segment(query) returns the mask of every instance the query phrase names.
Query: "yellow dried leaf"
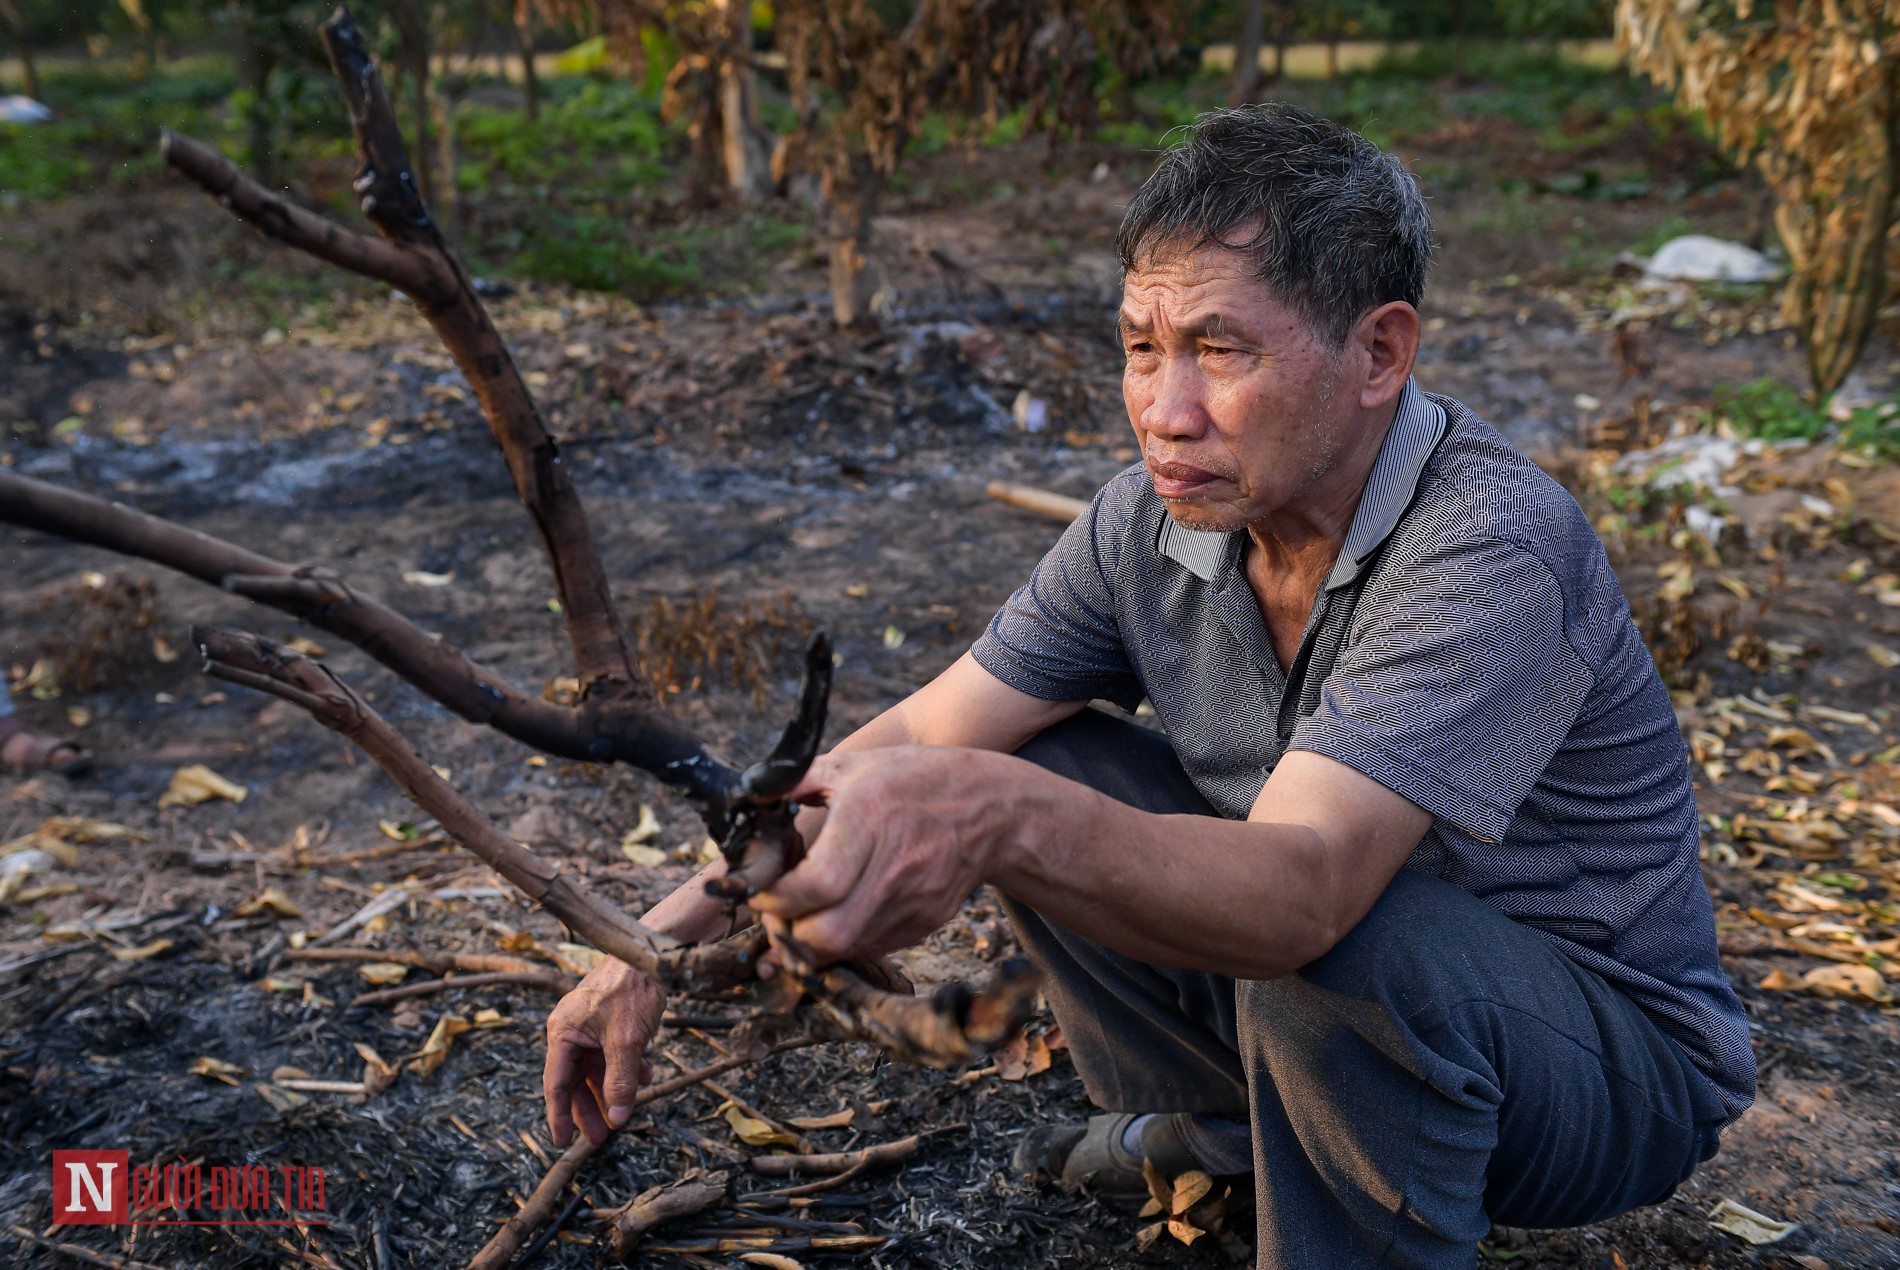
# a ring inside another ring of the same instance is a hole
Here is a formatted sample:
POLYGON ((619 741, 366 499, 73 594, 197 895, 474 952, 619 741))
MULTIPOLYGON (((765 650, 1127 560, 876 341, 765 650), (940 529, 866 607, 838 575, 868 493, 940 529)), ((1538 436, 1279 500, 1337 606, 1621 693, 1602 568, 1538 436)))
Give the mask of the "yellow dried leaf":
POLYGON ((1161 1203, 1150 1196, 1145 1202, 1138 1214, 1138 1218, 1143 1220, 1161 1215, 1164 1211, 1161 1203))
POLYGON ((142 961, 159 955, 173 947, 173 941, 167 938, 161 938, 147 944, 131 949, 113 949, 112 954, 115 959, 124 962, 142 961))
POLYGON ((1801 977, 1801 986, 1819 996, 1844 999, 1872 1005, 1888 1005, 1894 1000, 1882 974, 1869 965, 1834 964, 1813 969, 1801 977))
POLYGON ((627 859, 636 865, 643 867, 655 867, 666 863, 669 857, 663 849, 637 843, 622 843, 622 850, 627 859))
POLYGON ((515 931, 507 934, 497 941, 498 947, 507 952, 530 952, 538 949, 538 941, 530 931, 515 931))
POLYGON ((281 889, 273 886, 266 888, 256 896, 244 902, 234 911, 238 917, 249 917, 268 910, 281 917, 294 918, 301 916, 301 910, 281 889))
POLYGON ((727 1103, 720 1108, 723 1116, 739 1140, 751 1147, 783 1146, 796 1150, 801 1145, 798 1139, 761 1120, 747 1114, 735 1104, 727 1103))
POLYGON ((413 570, 402 573, 402 580, 408 584, 426 588, 439 588, 448 586, 453 582, 455 575, 452 571, 447 573, 434 573, 418 570, 413 570))
POLYGON ((513 1021, 493 1008, 484 1008, 477 1011, 472 1020, 472 1027, 477 1030, 484 1030, 508 1026, 513 1021))
POLYGON ((1214 1186, 1213 1180, 1205 1171, 1191 1170, 1173 1178, 1173 1192, 1170 1205, 1170 1213, 1176 1216, 1186 1213, 1207 1196, 1214 1186))
POLYGON ((219 798, 242 803, 249 793, 245 787, 230 781, 203 764, 195 764, 177 770, 172 777, 167 790, 159 799, 158 806, 163 807, 196 805, 219 798))
POLYGON ((299 992, 305 987, 305 981, 297 979, 280 977, 268 977, 261 983, 265 990, 273 992, 299 992))
POLYGON ((432 1074, 447 1058, 451 1050, 453 1039, 471 1028, 471 1023, 467 1019, 454 1015, 443 1015, 439 1019, 421 1050, 407 1060, 409 1066, 424 1076, 432 1074))
POLYGON ((304 636, 298 636, 288 641, 286 645, 291 650, 308 657, 317 658, 323 657, 326 652, 325 648, 304 636))
POLYGON ((996 1054, 996 1064, 999 1076, 1006 1081, 1019 1081, 1048 1070, 1051 1064, 1050 1052, 1046 1043, 1040 1035, 1031 1035, 1026 1032, 1020 1032, 996 1054))
POLYGON ((1773 970, 1758 983, 1763 990, 1778 991, 1796 991, 1802 988, 1801 981, 1795 976, 1782 969, 1773 970))
POLYGON ((555 960, 570 972, 584 975, 593 969, 606 959, 606 955, 599 950, 590 946, 565 942, 556 944, 557 953, 555 960))
POLYGON ((808 1117, 792 1117, 787 1120, 788 1124, 797 1129, 809 1131, 848 1127, 853 1121, 855 1114, 855 1108, 847 1108, 826 1116, 808 1117))
POLYGON ((207 1056, 201 1056, 193 1061, 188 1068, 188 1073, 203 1076, 221 1081, 229 1085, 236 1086, 239 1082, 237 1078, 248 1074, 244 1068, 207 1056))
POLYGON ((1885 669, 1900 667, 1900 653, 1886 646, 1875 643, 1869 643, 1865 650, 1868 656, 1878 666, 1885 669))
POLYGON ((367 1095, 372 1097, 388 1089, 395 1081, 399 1073, 398 1067, 387 1062, 374 1048, 363 1042, 355 1042, 353 1048, 366 1064, 362 1080, 367 1095))
POLYGON ((1190 1246, 1207 1232, 1180 1218, 1170 1219, 1167 1225, 1168 1231, 1180 1242, 1190 1246))
POLYGON ((387 962, 372 962, 363 964, 358 967, 358 973, 369 983, 378 986, 390 986, 399 984, 407 977, 410 967, 404 964, 387 962))
POLYGON ((1693 568, 1686 560, 1665 561, 1658 569, 1658 574, 1664 580, 1657 593, 1659 599, 1666 603, 1677 603, 1687 598, 1694 591, 1696 583, 1693 568))
POLYGON ((768 1270, 805 1270, 802 1263, 790 1257, 775 1253, 754 1251, 739 1254, 738 1259, 745 1264, 764 1267, 768 1270))
POLYGON ((663 828, 649 804, 641 804, 636 825, 625 833, 621 841, 623 849, 632 846, 646 843, 660 834, 663 828))
POLYGON ((1729 1199, 1723 1199, 1710 1211, 1709 1220, 1712 1225, 1753 1245, 1761 1246, 1778 1242, 1798 1228, 1795 1223, 1779 1221, 1729 1199))
POLYGON ((1138 1229, 1135 1239, 1138 1252, 1146 1254, 1167 1230, 1167 1223, 1158 1221, 1138 1229))

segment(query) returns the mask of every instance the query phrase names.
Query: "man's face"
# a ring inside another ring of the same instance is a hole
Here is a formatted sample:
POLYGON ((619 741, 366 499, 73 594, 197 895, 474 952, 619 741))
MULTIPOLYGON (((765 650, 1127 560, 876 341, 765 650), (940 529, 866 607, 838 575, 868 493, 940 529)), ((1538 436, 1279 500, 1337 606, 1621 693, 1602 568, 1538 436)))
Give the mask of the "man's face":
POLYGON ((1188 252, 1163 252, 1128 271, 1119 321, 1126 357, 1123 397, 1155 489, 1176 521, 1192 529, 1228 531, 1256 523, 1298 502, 1334 468, 1359 416, 1358 393, 1339 350, 1314 334, 1294 310, 1274 298, 1241 253, 1219 246, 1188 252))

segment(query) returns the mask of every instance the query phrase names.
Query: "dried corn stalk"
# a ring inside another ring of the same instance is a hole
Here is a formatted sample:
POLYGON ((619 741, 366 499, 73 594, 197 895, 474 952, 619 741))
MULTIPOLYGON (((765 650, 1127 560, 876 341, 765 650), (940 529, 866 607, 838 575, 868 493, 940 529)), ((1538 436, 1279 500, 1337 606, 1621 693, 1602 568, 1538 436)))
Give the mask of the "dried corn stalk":
POLYGON ((1704 113, 1720 145, 1761 170, 1777 200, 1776 224, 1794 270, 1784 300, 1784 316, 1807 335, 1809 371, 1817 399, 1837 389, 1861 351, 1885 296, 1887 242, 1896 214, 1896 164, 1900 162, 1900 0, 1618 0, 1616 36, 1638 69, 1676 92, 1680 105, 1704 113))

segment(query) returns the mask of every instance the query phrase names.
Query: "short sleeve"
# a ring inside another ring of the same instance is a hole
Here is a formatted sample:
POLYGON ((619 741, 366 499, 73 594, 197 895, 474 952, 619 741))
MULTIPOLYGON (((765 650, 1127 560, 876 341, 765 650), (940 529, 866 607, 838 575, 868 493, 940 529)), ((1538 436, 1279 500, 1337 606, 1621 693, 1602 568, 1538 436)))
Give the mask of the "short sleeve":
POLYGON ((1481 841, 1498 842, 1573 730, 1593 677, 1567 637, 1562 589, 1547 565, 1533 554, 1508 543, 1429 555, 1380 573, 1360 600, 1355 631, 1322 688, 1319 706, 1295 728, 1288 748, 1321 753, 1355 769, 1481 841))
POLYGON ((1079 702, 1101 697, 1132 711, 1144 695, 1123 643, 1112 583, 1103 566, 1100 537, 1124 527, 1125 499, 1110 498, 1118 481, 1098 492, 1087 511, 1072 523, 1034 571, 1029 581, 1009 598, 971 649, 976 661, 1002 682, 1040 700, 1079 702))

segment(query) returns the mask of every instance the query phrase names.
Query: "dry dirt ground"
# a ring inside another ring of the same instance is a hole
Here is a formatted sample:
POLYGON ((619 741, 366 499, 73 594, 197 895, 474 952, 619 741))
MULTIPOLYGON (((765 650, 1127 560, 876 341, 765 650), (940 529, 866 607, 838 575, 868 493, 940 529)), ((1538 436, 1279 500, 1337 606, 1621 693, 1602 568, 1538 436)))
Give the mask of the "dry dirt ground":
MULTIPOLYGON (((418 897, 344 945, 476 951, 559 944, 562 932, 433 835, 380 772, 295 710, 203 678, 183 650, 190 622, 234 622, 285 640, 306 633, 477 804, 630 909, 652 902, 691 871, 684 859, 642 869, 620 847, 647 802, 664 827, 650 845, 690 855, 701 834, 689 811, 644 775, 534 759, 505 739, 451 717, 334 640, 154 567, 9 528, 0 534, 0 649, 31 721, 81 736, 100 758, 89 778, 0 778, 0 842, 69 816, 124 825, 134 836, 87 842, 0 911, 0 1218, 46 1230, 51 1149, 126 1147, 135 1159, 323 1166, 328 1228, 73 1229, 61 1237, 163 1266, 459 1266, 534 1185, 549 1149, 540 1109, 541 1024, 555 997, 535 988, 458 989, 394 1008, 351 1006, 368 985, 354 966, 286 958, 291 934, 328 930, 386 886, 409 881, 418 897), (277 1068, 355 1080, 360 1042, 392 1060, 420 1052, 440 1016, 486 1009, 504 1022, 457 1036, 446 1061, 370 1100, 270 1089, 277 1068), (201 763, 247 790, 244 800, 159 807, 174 772, 201 763), (296 914, 242 907, 274 887, 296 914), (229 1083, 191 1070, 203 1057, 234 1066, 229 1083)), ((816 262, 794 255, 760 294, 657 308, 528 289, 494 305, 571 458, 609 568, 675 709, 728 757, 761 754, 792 701, 795 649, 809 624, 830 630, 840 653, 831 736, 859 724, 954 659, 1053 541, 1058 528, 984 499, 996 477, 1085 495, 1130 460, 1116 387, 1110 230, 1140 166, 1081 155, 1005 197, 900 202, 881 225, 893 306, 879 335, 836 335, 818 312, 816 262), (1010 414, 1020 392, 1049 402, 1048 427, 1027 435, 1010 414)), ((527 686, 568 674, 548 572, 460 379, 405 305, 364 287, 304 288, 291 300, 222 296, 208 262, 231 260, 316 278, 188 194, 160 185, 125 207, 26 212, 0 257, 0 421, 20 420, 0 457, 11 469, 110 495, 284 560, 323 562, 527 686)), ((1711 827, 1709 877, 1764 1069, 1761 1097, 1712 1161, 1668 1203, 1583 1232, 1494 1231, 1485 1258, 1533 1267, 1900 1267, 1900 1020, 1891 1006, 1758 986, 1840 963, 1810 955, 1896 935, 1897 838, 1867 806, 1893 806, 1896 680, 1862 650, 1900 643, 1900 610, 1879 604, 1879 577, 1900 567, 1892 474, 1813 456, 1796 481, 1765 474, 1761 490, 1848 490, 1859 512, 1795 533, 1782 498, 1766 520, 1775 555, 1731 545, 1685 578, 1667 536, 1609 526, 1627 591, 1678 684, 1711 827), (1802 1225, 1783 1242, 1755 1250, 1706 1220, 1722 1197, 1802 1225)), ((802 1213, 886 1238, 858 1259, 885 1266, 1245 1265, 1251 1236, 1137 1250, 1133 1216, 1010 1178, 1010 1142, 1027 1125, 1087 1111, 1064 1052, 1043 1072, 925 1073, 832 1045, 733 1075, 727 1090, 780 1120, 854 1110, 850 1126, 809 1131, 820 1150, 953 1125, 908 1167, 830 1193, 802 1213)), ((1605 515, 1591 421, 1705 399, 1718 384, 1798 372, 1798 356, 1757 299, 1667 309, 1614 339, 1611 310, 1635 298, 1608 277, 1539 281, 1535 242, 1489 238, 1485 194, 1445 191, 1438 209, 1449 247, 1432 293, 1421 383, 1460 397, 1547 461, 1605 515)), ((610 1206, 693 1165, 736 1169, 739 1192, 764 1190, 712 1093, 693 1091, 654 1106, 580 1178, 590 1206, 610 1206)), ((992 900, 982 894, 908 962, 922 983, 981 976, 1012 944, 992 900)), ((603 1257, 584 1209, 536 1264, 591 1267, 603 1257)), ((720 1034, 672 1032, 667 1059, 696 1066, 720 1034)), ((0 1261, 26 1268, 70 1264, 0 1233, 0 1261)), ((718 1233, 711 1218, 655 1239, 693 1247, 718 1233)), ((1893 355, 1884 335, 1869 362, 1883 376, 1893 355)))

